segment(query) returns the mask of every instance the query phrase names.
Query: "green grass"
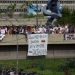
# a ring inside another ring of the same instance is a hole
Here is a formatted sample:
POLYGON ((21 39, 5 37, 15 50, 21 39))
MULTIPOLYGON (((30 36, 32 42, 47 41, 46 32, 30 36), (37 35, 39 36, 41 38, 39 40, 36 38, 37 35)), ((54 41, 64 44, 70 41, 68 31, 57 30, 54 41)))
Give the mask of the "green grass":
MULTIPOLYGON (((62 72, 58 66, 59 64, 64 63, 68 61, 68 59, 33 59, 31 60, 27 59, 25 60, 18 60, 18 69, 22 69, 26 72, 31 72, 36 71, 38 73, 45 75, 65 75, 64 72, 63 70, 62 72)), ((16 64, 17 60, 0 60, 0 67, 3 68, 11 68, 9 69, 13 68, 17 68, 16 67, 17 62, 16 64)), ((71 74, 71 75, 75 75, 75 68, 71 69, 70 68, 71 74)))

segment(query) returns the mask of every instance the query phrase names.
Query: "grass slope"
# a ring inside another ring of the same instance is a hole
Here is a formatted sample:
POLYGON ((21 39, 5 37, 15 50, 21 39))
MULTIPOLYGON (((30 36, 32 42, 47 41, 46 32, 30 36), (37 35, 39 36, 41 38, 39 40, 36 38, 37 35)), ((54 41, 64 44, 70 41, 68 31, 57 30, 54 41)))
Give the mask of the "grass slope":
MULTIPOLYGON (((26 72, 32 72, 36 71, 38 74, 49 75, 65 75, 64 71, 60 70, 59 66, 61 63, 65 63, 69 60, 67 59, 63 58, 65 59, 38 59, 28 60, 30 59, 22 60, 18 60, 18 70, 21 69, 23 69, 25 73, 26 72)), ((0 67, 3 68, 10 68, 8 69, 16 68, 17 62, 17 60, 0 60, 0 67)), ((72 69, 70 69, 71 75, 75 75, 75 67, 72 69)))

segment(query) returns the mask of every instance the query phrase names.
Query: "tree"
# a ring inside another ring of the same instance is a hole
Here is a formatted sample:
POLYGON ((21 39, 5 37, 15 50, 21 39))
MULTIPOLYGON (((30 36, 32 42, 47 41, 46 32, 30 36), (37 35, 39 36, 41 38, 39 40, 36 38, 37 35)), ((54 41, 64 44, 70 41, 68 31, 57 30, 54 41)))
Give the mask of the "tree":
MULTIPOLYGON (((27 1, 21 5, 21 8, 25 7, 23 8, 27 10, 29 9, 26 7, 30 6, 32 9, 33 4, 32 6, 32 1, 27 1)), ((24 14, 24 16, 25 16, 25 15, 24 14)))
POLYGON ((63 8, 61 12, 62 16, 63 17, 59 19, 58 18, 57 23, 62 24, 66 24, 71 22, 71 12, 68 8, 64 7, 63 8))
POLYGON ((32 5, 32 2, 30 1, 26 1, 25 3, 21 5, 21 7, 22 9, 25 5, 26 9, 29 5, 32 5))
POLYGON ((0 8, 0 17, 2 13, 6 13, 0 8))
POLYGON ((10 15, 10 18, 12 18, 14 11, 14 10, 16 6, 15 2, 14 4, 10 4, 7 8, 9 10, 8 13, 9 17, 10 15))
POLYGON ((71 13, 71 24, 75 25, 75 11, 74 9, 71 13))

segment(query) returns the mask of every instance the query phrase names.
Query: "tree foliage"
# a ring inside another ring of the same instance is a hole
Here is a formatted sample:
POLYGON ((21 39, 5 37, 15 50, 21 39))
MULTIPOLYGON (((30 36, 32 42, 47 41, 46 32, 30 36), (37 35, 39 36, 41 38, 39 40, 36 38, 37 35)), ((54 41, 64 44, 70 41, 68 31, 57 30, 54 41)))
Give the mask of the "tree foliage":
POLYGON ((67 8, 63 7, 62 12, 61 10, 62 18, 58 19, 57 22, 57 23, 62 24, 72 23, 71 22, 71 11, 67 8))
POLYGON ((30 5, 32 5, 32 1, 27 1, 21 5, 21 9, 22 8, 25 6, 26 7, 30 5))
POLYGON ((11 4, 6 8, 10 11, 8 11, 8 17, 9 15, 11 19, 12 18, 16 5, 16 3, 12 4, 11 4))
POLYGON ((0 8, 0 14, 5 12, 0 8))
POLYGON ((63 8, 61 12, 62 16, 63 17, 67 17, 71 15, 71 12, 68 8, 64 7, 63 8))
POLYGON ((0 8, 0 16, 1 18, 1 14, 6 12, 0 8))
POLYGON ((11 4, 6 8, 9 9, 9 13, 13 14, 11 13, 13 13, 16 6, 15 2, 14 4, 11 4))
POLYGON ((71 13, 71 24, 73 24, 74 26, 75 22, 75 11, 74 9, 71 13))

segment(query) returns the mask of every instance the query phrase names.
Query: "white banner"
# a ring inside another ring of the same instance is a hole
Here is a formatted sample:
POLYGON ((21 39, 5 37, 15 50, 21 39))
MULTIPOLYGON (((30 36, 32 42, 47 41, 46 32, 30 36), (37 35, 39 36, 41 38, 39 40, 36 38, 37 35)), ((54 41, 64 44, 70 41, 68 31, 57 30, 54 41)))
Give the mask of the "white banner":
POLYGON ((75 40, 75 34, 65 34, 65 40, 75 40))
POLYGON ((0 34, 0 40, 4 40, 3 39, 5 36, 6 35, 0 34))
POLYGON ((47 48, 48 38, 48 34, 29 34, 28 37, 28 54, 26 55, 30 56, 34 56, 47 55, 47 48))

